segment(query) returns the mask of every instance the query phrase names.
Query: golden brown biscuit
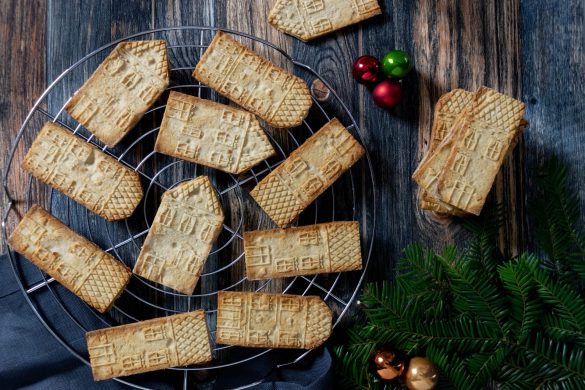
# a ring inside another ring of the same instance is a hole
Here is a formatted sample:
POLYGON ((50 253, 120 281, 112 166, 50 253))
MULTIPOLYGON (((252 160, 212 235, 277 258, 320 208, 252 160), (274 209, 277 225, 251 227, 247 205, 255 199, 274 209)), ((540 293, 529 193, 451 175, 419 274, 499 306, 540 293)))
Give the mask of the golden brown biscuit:
POLYGON ((517 135, 521 125, 525 109, 524 103, 486 87, 482 87, 477 93, 471 108, 458 124, 459 129, 454 129, 459 135, 453 145, 443 171, 438 180, 437 187, 440 199, 458 208, 473 214, 479 215, 493 184, 495 178, 510 147, 517 135))
POLYGON ((22 219, 8 240, 9 245, 17 252, 21 254, 72 292, 98 311, 103 313, 109 310, 116 299, 120 296, 131 277, 131 271, 112 256, 102 250, 94 244, 70 229, 60 221, 39 206, 33 206, 22 219))
POLYGON ((320 297, 246 292, 237 292, 219 291, 218 296, 218 305, 216 342, 220 344, 236 345, 248 347, 287 348, 312 349, 317 347, 327 340, 331 333, 332 327, 332 312, 320 297))
POLYGON ((435 107, 433 125, 431 132, 431 142, 429 150, 431 154, 443 141, 451 129, 458 115, 470 106, 473 100, 475 93, 461 89, 455 89, 441 96, 435 107))
POLYGON ((244 233, 244 243, 247 279, 251 280, 335 272, 344 272, 362 269, 362 262, 358 222, 332 222, 322 224, 285 229, 263 230, 244 233))
MULTIPOLYGON (((431 145, 429 150, 417 169, 412 176, 427 183, 433 183, 429 187, 434 194, 437 194, 437 181, 439 176, 442 172, 442 168, 446 162, 451 146, 444 148, 442 154, 434 155, 436 150, 445 146, 441 144, 454 130, 454 123, 457 116, 470 106, 476 93, 468 92, 460 89, 456 89, 442 96, 437 105, 435 111, 435 119, 433 124, 431 145), (432 158, 436 158, 435 162, 431 165, 427 165, 432 158), (434 172, 437 174, 429 177, 427 172, 434 172)), ((421 197, 420 202, 421 208, 434 211, 440 214, 446 214, 456 216, 463 216, 468 215, 468 213, 440 200, 427 191, 421 188, 421 197)), ((529 125, 525 119, 522 120, 513 142, 509 148, 510 152, 513 148, 518 141, 522 133, 529 125)), ((453 141, 452 135, 447 142, 453 141)))
POLYGON ((278 0, 269 14, 268 21, 279 30, 296 37, 304 41, 308 41, 380 14, 381 10, 377 0, 278 0))
POLYGON ((278 226, 286 226, 291 222, 308 206, 346 171, 363 156, 365 150, 352 136, 349 132, 338 120, 334 118, 311 137, 288 157, 282 164, 268 175, 252 190, 251 194, 258 203, 278 226))
MULTIPOLYGON (((424 167, 428 160, 438 148, 450 132, 456 119, 463 111, 469 107, 474 97, 475 93, 459 89, 455 89, 441 96, 435 107, 430 147, 426 155, 420 163, 419 167, 424 167)), ((425 190, 421 190, 421 197, 420 202, 421 208, 430 210, 442 214, 446 214, 458 216, 463 216, 467 213, 432 196, 425 190)), ((413 175, 419 175, 418 168, 413 175)))
POLYGON ((96 381, 141 373, 173 367, 204 363, 212 361, 212 355, 204 310, 196 311, 143 321, 130 324, 102 329, 85 333, 93 376, 96 381))
POLYGON ((107 155, 94 146, 86 142, 65 129, 49 121, 43 127, 24 158, 22 165, 24 169, 43 182, 56 189, 100 216, 110 221, 123 219, 130 216, 142 199, 143 193, 138 173, 128 168, 113 158, 107 155))
POLYGON ((305 82, 252 51, 223 32, 218 32, 194 70, 193 76, 199 80, 264 120, 271 126, 279 128, 288 128, 299 126, 307 115, 312 104, 310 92, 305 82))
POLYGON ((200 176, 165 192, 153 223, 142 248, 133 271, 137 275, 174 289, 185 294, 191 294, 198 280, 213 244, 222 230, 224 215, 218 198, 212 185, 207 176, 200 176))
POLYGON ((275 152, 266 135, 253 115, 245 111, 207 100, 173 91, 171 91, 154 149, 158 152, 221 170, 229 173, 240 174, 248 170, 260 162, 272 156, 275 152))
POLYGON ((64 108, 76 120, 90 131, 101 141, 111 147, 115 146, 142 117, 147 110, 169 85, 169 69, 167 57, 166 44, 165 40, 153 40, 149 41, 133 41, 120 43, 116 47, 78 91, 74 95, 64 108))

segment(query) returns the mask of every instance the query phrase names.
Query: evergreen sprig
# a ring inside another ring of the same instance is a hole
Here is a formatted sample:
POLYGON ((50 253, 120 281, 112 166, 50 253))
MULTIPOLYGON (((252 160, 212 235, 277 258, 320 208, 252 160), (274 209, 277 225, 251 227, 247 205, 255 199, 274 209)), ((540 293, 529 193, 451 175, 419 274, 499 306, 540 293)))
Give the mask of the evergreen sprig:
POLYGON ((440 388, 476 389, 485 388, 518 389, 585 389, 585 235, 580 229, 578 199, 568 188, 566 168, 555 158, 544 165, 539 181, 542 193, 530 208, 535 220, 535 237, 545 255, 539 256, 527 253, 505 261, 498 250, 496 240, 499 229, 505 220, 505 211, 500 207, 486 211, 481 218, 469 220, 464 224, 474 235, 462 251, 448 246, 441 254, 426 250, 418 244, 408 246, 397 266, 397 276, 394 282, 373 283, 365 286, 360 299, 367 319, 348 332, 347 343, 334 348, 339 388, 358 389, 389 389, 400 388, 399 384, 381 383, 368 367, 372 354, 381 344, 390 344, 397 350, 412 355, 426 356, 436 364, 441 374, 440 388))

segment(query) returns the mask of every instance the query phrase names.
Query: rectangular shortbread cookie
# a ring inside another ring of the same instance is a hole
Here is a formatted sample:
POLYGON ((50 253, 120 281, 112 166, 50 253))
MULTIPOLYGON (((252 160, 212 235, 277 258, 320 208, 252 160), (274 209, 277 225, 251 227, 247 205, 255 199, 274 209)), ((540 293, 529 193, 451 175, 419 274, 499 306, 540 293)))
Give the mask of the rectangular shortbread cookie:
POLYGON ((457 117, 466 109, 470 106, 476 93, 460 89, 455 89, 441 96, 436 105, 434 111, 433 126, 431 132, 431 144, 429 149, 429 153, 434 152, 443 141, 449 133, 457 117))
POLYGON ((363 156, 365 150, 339 121, 334 118, 311 137, 288 157, 282 164, 268 175, 250 193, 276 224, 282 227, 288 225, 308 206, 346 171, 363 156))
POLYGON ((86 338, 93 376, 96 381, 117 377, 130 375, 179 366, 206 363, 212 361, 212 355, 204 310, 198 310, 190 312, 114 327, 106 328, 86 333, 86 338))
POLYGON ((244 243, 247 279, 252 280, 324 273, 353 271, 362 269, 362 262, 358 222, 333 222, 321 224, 285 229, 265 230, 244 232, 244 243))
POLYGON ((354 24, 382 13, 377 0, 278 0, 269 14, 268 21, 279 30, 305 41, 311 40, 347 26, 354 24))
POLYGON ((33 206, 22 219, 8 240, 10 246, 91 306, 102 313, 108 311, 123 291, 131 276, 130 270, 112 256, 102 250, 94 244, 70 229, 60 221, 39 206, 33 206))
POLYGON ((221 170, 229 173, 240 174, 248 170, 260 162, 272 156, 275 152, 267 137, 256 118, 250 113, 222 104, 177 92, 171 91, 166 106, 165 112, 155 145, 155 150, 161 153, 221 170))
MULTIPOLYGON (((443 173, 444 168, 454 143, 461 135, 455 133, 461 126, 455 126, 458 118, 462 121, 465 116, 465 110, 470 108, 477 93, 456 89, 441 97, 436 106, 431 138, 431 144, 428 152, 413 175, 414 179, 422 186, 421 191, 421 208, 431 210, 441 214, 447 214, 457 216, 465 216, 466 212, 439 199, 438 190, 438 179, 443 173)), ((523 118, 508 149, 508 153, 513 149, 522 133, 530 124, 523 118)))
POLYGON ((140 253, 133 272, 138 275, 176 290, 185 294, 191 294, 198 280, 213 244, 221 231, 223 226, 224 215, 218 198, 212 185, 207 176, 201 176, 183 183, 164 193, 154 220, 140 253))
POLYGON ((520 128, 525 109, 524 103, 486 87, 482 87, 476 94, 473 104, 461 122, 457 122, 459 127, 453 131, 458 134, 449 155, 442 174, 438 181, 437 187, 441 200, 475 215, 479 215, 490 191, 496 176, 511 145, 514 141, 520 128))
POLYGON ((49 121, 43 127, 24 158, 22 165, 24 169, 43 182, 56 189, 100 216, 110 221, 119 220, 129 217, 142 199, 143 192, 138 173, 126 167, 119 162, 65 129, 49 121))
POLYGON ((111 147, 115 146, 142 117, 146 111, 164 91, 169 84, 169 69, 167 57, 166 44, 165 40, 153 40, 149 41, 132 41, 119 43, 92 75, 74 95, 64 108, 76 120, 90 131, 101 141, 111 147))
POLYGON ((320 297, 312 296, 304 296, 261 293, 219 291, 218 299, 216 343, 252 347, 313 349, 317 347, 327 340, 331 333, 332 325, 332 312, 320 297))
MULTIPOLYGON (((424 164, 425 159, 431 156, 433 152, 437 149, 449 133, 458 115, 470 106, 475 93, 461 89, 455 89, 441 96, 435 107, 434 114, 430 146, 426 156, 420 164, 424 164)), ((431 210, 441 214, 447 214, 459 216, 465 215, 466 213, 430 195, 428 192, 423 190, 421 196, 421 208, 431 210)))
POLYGON ((279 128, 288 128, 299 126, 307 115, 312 104, 312 99, 306 83, 298 77, 293 75, 269 61, 235 40, 225 33, 218 32, 194 70, 193 76, 199 80, 264 120, 270 125, 279 128))

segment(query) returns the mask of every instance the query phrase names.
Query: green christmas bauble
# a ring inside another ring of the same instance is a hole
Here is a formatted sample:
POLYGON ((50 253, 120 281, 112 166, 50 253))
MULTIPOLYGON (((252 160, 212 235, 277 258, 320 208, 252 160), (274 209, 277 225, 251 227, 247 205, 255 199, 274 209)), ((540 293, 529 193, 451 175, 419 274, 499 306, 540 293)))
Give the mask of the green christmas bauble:
POLYGON ((387 77, 400 79, 405 77, 411 71, 413 67, 413 63, 411 58, 406 52, 399 50, 393 50, 384 56, 381 63, 383 72, 387 77))

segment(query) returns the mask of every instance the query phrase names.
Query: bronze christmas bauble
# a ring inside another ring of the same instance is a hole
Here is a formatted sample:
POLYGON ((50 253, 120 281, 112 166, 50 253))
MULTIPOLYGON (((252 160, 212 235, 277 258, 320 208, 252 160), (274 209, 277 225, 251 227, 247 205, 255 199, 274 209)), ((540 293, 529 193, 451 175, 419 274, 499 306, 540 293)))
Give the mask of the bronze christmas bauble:
POLYGON ((436 387, 438 380, 438 370, 434 364, 429 359, 422 357, 415 357, 410 360, 408 368, 406 372, 406 380, 405 382, 408 389, 413 390, 431 390, 436 387))
POLYGON ((393 380, 401 376, 404 370, 404 362, 390 347, 384 346, 377 349, 372 356, 371 365, 373 370, 379 378, 388 381, 393 380))

